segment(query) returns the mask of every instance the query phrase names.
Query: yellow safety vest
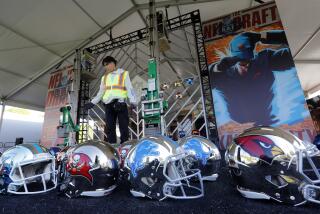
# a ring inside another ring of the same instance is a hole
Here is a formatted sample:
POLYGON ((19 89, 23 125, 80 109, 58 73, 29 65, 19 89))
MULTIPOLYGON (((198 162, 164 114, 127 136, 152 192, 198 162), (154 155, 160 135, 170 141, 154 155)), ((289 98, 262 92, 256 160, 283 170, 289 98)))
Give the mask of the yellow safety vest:
POLYGON ((102 80, 104 83, 106 87, 106 88, 105 92, 103 96, 103 100, 106 100, 110 98, 110 97, 123 98, 123 99, 127 98, 127 90, 125 86, 125 80, 127 76, 128 71, 125 71, 120 74, 109 73, 106 79, 104 75, 102 79, 102 80))

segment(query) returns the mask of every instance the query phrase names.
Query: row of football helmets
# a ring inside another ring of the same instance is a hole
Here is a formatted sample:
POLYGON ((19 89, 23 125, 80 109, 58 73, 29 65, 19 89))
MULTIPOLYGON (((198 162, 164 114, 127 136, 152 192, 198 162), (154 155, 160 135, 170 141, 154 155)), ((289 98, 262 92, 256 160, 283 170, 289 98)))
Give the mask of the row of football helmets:
MULTIPOLYGON (((24 144, 16 146, 4 152, 0 159, 0 193, 17 194, 31 194, 44 192, 57 188, 63 194, 71 198, 82 196, 102 196, 110 194, 116 187, 120 178, 129 183, 132 196, 163 200, 167 198, 182 199, 192 199, 204 196, 204 181, 213 181, 217 180, 221 158, 220 153, 215 144, 205 138, 198 136, 184 137, 177 142, 163 136, 155 136, 126 142, 118 150, 106 142, 91 141, 71 147, 57 153, 55 157, 48 152, 48 150, 36 144, 24 144)), ((230 174, 235 182, 237 189, 244 197, 256 199, 270 199, 295 205, 300 205, 308 201, 320 204, 320 152, 314 145, 302 141, 293 135, 278 128, 266 127, 255 127, 245 131, 233 140, 225 154, 225 158, 230 174)))

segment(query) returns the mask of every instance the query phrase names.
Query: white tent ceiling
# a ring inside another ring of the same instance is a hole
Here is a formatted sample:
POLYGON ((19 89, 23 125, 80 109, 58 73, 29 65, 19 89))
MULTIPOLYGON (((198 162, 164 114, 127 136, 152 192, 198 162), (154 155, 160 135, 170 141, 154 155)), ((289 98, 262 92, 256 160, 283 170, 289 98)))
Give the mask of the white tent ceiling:
MULTIPOLYGON (((145 17, 148 12, 148 0, 54 0, 0 0, 0 97, 4 98, 8 104, 24 107, 43 110, 46 96, 49 73, 62 60, 66 60, 66 64, 72 63, 74 50, 80 48, 107 40, 110 27, 112 27, 112 33, 114 37, 145 27, 145 17)), ((302 86, 305 91, 313 92, 320 89, 320 50, 319 46, 320 42, 319 26, 320 14, 320 0, 277 0, 280 15, 282 19, 292 52, 294 56, 302 86)), ((156 3, 159 9, 169 5, 168 14, 171 18, 200 8, 201 17, 203 21, 258 4, 252 0, 177 0, 173 1, 157 0, 156 3)), ((176 32, 175 40, 177 45, 186 49, 178 48, 180 53, 187 58, 195 57, 188 50, 188 44, 184 41, 179 41, 179 37, 185 38, 184 32, 176 32)), ((136 64, 125 59, 132 55, 133 46, 118 51, 118 57, 124 56, 121 62, 130 69, 134 69, 136 64), (123 50, 128 50, 126 54, 123 50)), ((184 62, 173 62, 162 65, 170 72, 178 72, 174 76, 183 76, 184 62)), ((141 51, 137 60, 140 70, 147 67, 145 57, 141 51)), ((148 48, 140 45, 139 47, 143 52, 148 52, 148 48)), ((166 73, 163 78, 172 79, 166 73)), ((175 58, 173 53, 167 58, 175 58)))

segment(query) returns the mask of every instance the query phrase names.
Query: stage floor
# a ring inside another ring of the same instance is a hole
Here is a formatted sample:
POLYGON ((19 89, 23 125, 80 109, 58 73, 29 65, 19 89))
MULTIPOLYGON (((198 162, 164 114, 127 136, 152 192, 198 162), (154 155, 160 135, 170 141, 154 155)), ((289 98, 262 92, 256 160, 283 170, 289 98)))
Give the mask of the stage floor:
POLYGON ((291 213, 319 213, 320 205, 308 203, 299 207, 294 207, 287 205, 277 203, 272 201, 250 200, 242 197, 230 184, 230 179, 226 168, 222 168, 217 182, 205 182, 205 197, 193 200, 175 200, 171 199, 160 202, 146 199, 140 199, 132 197, 127 186, 119 186, 111 195, 100 198, 84 198, 70 199, 61 196, 57 196, 57 192, 53 191, 45 194, 24 196, 0 196, 0 213, 29 213, 31 214, 40 213, 119 213, 123 214, 128 213, 133 213, 137 214, 144 213, 162 213, 166 214, 169 213, 182 214, 192 213, 196 214, 211 213, 291 213))

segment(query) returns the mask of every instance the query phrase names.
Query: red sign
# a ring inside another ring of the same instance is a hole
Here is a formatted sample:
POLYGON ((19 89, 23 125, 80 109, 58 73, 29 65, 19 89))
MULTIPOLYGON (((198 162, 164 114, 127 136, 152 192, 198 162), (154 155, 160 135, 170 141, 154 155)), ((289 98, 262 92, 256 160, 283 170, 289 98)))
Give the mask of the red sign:
POLYGON ((42 131, 41 144, 42 145, 48 148, 63 143, 63 139, 57 137, 57 127, 59 124, 60 112, 60 108, 68 104, 68 91, 71 85, 73 78, 73 65, 69 65, 62 68, 51 73, 51 77, 50 77, 47 96, 45 108, 44 122, 42 131))

